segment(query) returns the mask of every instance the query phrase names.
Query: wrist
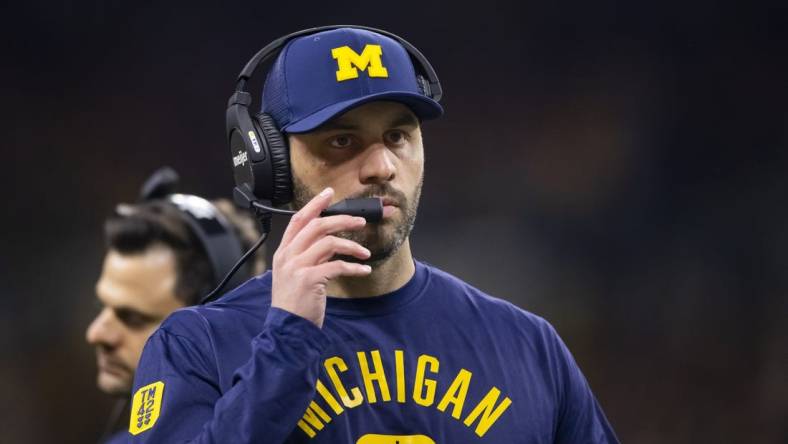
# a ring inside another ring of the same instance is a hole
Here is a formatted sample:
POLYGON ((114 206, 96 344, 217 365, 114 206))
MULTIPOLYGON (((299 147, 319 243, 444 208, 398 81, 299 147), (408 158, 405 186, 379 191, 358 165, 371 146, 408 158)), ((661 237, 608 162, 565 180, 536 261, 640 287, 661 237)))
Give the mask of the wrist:
POLYGON ((273 302, 272 300, 271 308, 275 309, 308 322, 318 329, 322 329, 323 321, 323 316, 316 316, 307 310, 299 309, 298 306, 290 304, 284 304, 280 302, 273 302))

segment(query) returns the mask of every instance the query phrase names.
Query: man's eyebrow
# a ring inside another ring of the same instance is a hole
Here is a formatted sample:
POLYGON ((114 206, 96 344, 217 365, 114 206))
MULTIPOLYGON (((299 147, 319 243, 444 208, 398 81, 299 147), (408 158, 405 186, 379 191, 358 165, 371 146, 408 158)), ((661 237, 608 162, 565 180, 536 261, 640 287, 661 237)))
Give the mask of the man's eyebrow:
MULTIPOLYGON (((320 133, 339 130, 342 131, 355 131, 360 129, 361 126, 338 119, 336 120, 332 120, 327 122, 315 130, 316 133, 320 133)), ((418 126, 419 122, 413 113, 404 111, 395 116, 387 126, 391 128, 402 126, 418 126)))
POLYGON ((358 126, 353 124, 344 122, 341 120, 334 120, 327 122, 315 130, 320 133, 338 130, 349 131, 359 130, 358 126))
POLYGON ((389 125, 389 127, 410 126, 418 126, 418 120, 413 113, 409 112, 402 112, 393 119, 389 125))
POLYGON ((145 312, 128 306, 117 306, 112 308, 116 315, 121 316, 134 314, 137 315, 152 319, 156 319, 158 316, 154 314, 145 312))

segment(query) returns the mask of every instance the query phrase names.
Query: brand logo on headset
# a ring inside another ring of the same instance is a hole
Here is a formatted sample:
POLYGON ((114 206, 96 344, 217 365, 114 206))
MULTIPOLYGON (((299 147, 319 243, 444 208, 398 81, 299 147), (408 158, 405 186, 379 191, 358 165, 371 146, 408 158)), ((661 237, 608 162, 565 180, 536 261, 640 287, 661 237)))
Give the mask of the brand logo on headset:
POLYGON ((248 159, 248 156, 246 151, 240 151, 237 155, 233 156, 233 163, 234 167, 237 167, 246 163, 248 159))
POLYGON ((388 70, 383 66, 381 58, 382 54, 382 49, 380 45, 366 44, 361 54, 358 54, 348 46, 344 46, 331 49, 332 57, 337 60, 338 68, 336 72, 336 78, 338 82, 359 77, 358 70, 367 71, 368 77, 388 78, 388 70))

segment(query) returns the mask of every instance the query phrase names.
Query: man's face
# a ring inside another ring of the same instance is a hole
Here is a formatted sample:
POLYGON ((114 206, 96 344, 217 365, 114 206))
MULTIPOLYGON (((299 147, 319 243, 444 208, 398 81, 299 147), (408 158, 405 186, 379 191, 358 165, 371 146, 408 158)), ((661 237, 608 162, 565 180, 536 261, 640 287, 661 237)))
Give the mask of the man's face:
MULTIPOLYGON (((373 256, 363 262, 374 263, 390 257, 408 237, 415 220, 423 177, 424 156, 420 127, 417 118, 408 107, 399 103, 382 101, 369 103, 353 109, 333 119, 312 132, 289 135, 290 152, 294 186, 294 206, 299 209, 326 187, 330 186, 336 190, 333 203, 347 198, 382 197, 384 205, 384 218, 379 224, 368 224, 362 231, 341 233, 337 235, 356 241, 370 250, 373 256)), ((358 258, 342 258, 359 262, 358 258)))
POLYGON ((177 277, 175 253, 168 247, 159 244, 150 247, 141 253, 124 255, 110 249, 105 258, 102 273, 96 285, 96 294, 102 309, 86 331, 87 342, 96 347, 98 369, 97 384, 102 391, 115 395, 125 395, 130 393, 136 368, 145 342, 166 316, 184 304, 176 298, 174 291, 177 277))

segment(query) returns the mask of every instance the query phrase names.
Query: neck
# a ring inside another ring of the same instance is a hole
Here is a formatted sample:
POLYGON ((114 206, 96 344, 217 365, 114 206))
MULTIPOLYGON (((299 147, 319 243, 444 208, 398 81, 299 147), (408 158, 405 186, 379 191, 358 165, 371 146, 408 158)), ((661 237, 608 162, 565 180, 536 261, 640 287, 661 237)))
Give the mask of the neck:
POLYGON ((342 277, 329 282, 327 290, 330 295, 343 298, 365 297, 378 296, 392 292, 402 287, 411 279, 415 272, 415 269, 408 238, 393 255, 384 261, 374 265, 371 273, 364 277, 342 277))

